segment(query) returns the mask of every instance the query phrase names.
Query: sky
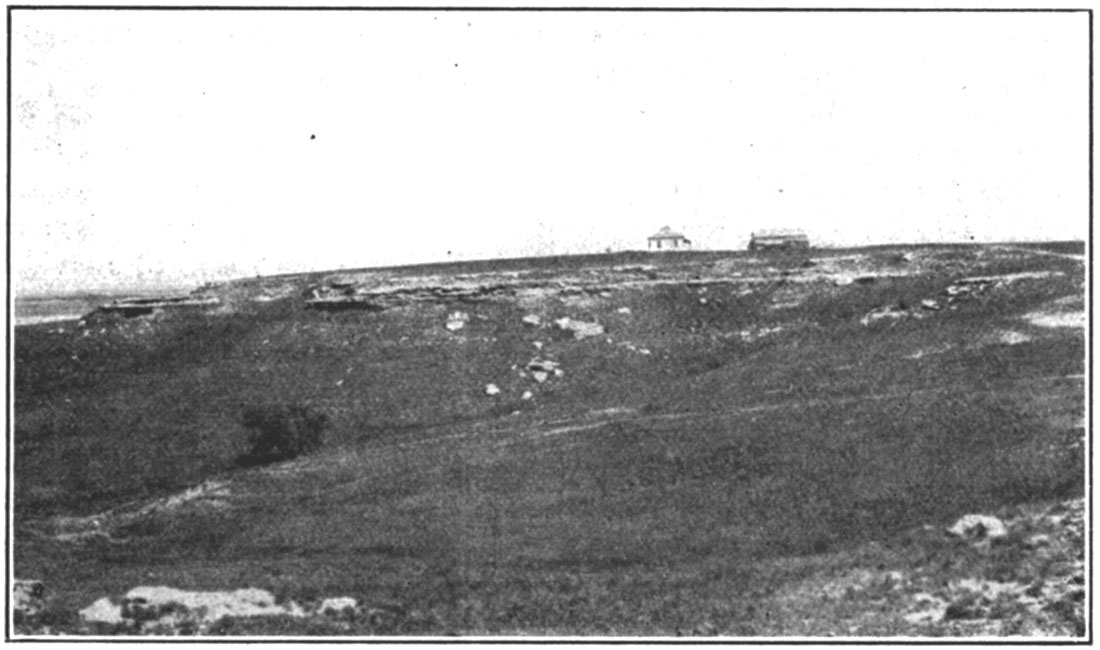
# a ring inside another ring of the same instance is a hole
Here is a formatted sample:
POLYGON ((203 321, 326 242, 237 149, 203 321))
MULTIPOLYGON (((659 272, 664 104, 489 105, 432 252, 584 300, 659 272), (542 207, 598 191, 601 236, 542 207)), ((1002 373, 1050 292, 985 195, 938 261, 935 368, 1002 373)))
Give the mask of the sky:
POLYGON ((1088 225, 1088 21, 1085 13, 836 13, 236 12, 15 10, 12 27, 11 245, 16 294, 185 285, 262 274, 438 261, 644 249, 646 237, 666 225, 685 233, 699 249, 743 249, 753 229, 800 228, 819 246, 905 242, 1085 239, 1088 225))

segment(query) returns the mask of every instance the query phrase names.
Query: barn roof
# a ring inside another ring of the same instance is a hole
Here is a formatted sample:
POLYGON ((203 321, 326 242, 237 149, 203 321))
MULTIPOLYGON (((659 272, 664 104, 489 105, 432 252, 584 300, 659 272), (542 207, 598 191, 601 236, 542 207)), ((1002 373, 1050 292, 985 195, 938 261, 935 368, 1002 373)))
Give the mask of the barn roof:
POLYGON ((788 229, 772 229, 770 230, 766 230, 754 231, 752 234, 753 237, 762 238, 805 238, 808 236, 803 232, 798 230, 788 229))
POLYGON ((653 235, 647 238, 650 239, 686 239, 686 237, 681 233, 673 231, 666 225, 653 235))

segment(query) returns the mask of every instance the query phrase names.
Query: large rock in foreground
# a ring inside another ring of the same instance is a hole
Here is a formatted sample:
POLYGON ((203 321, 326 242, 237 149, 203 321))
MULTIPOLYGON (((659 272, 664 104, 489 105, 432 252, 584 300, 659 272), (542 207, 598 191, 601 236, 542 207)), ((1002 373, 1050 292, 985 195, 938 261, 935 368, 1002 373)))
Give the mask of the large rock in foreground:
POLYGON ((45 585, 39 580, 23 580, 17 579, 13 581, 12 604, 13 614, 17 619, 36 615, 43 609, 45 595, 45 585))
POLYGON ((226 617, 244 618, 262 616, 305 616, 306 612, 294 602, 278 604, 270 592, 260 589, 241 589, 229 592, 191 592, 163 586, 142 586, 131 589, 117 605, 111 598, 100 599, 79 613, 87 623, 114 625, 126 623, 133 625, 135 631, 172 634, 184 630, 200 634, 218 621, 226 617))

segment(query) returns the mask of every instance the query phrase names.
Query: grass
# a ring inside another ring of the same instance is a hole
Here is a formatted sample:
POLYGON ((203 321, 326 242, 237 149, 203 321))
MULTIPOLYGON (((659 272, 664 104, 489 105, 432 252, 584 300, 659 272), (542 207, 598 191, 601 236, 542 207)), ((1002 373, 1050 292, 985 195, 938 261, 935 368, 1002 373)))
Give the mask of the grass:
MULTIPOLYGON (((79 607, 143 583, 207 589, 259 586, 298 600, 354 595, 379 611, 344 627, 313 622, 225 622, 218 634, 555 634, 738 635, 798 633, 802 613, 786 611, 775 600, 781 588, 821 572, 820 557, 841 558, 868 543, 901 539, 923 523, 945 524, 961 514, 1081 494, 1084 462, 1068 425, 1084 411, 1080 380, 1085 344, 1080 332, 1040 331, 1017 318, 1058 297, 1079 292, 1080 266, 1061 258, 978 259, 973 248, 930 251, 946 264, 924 274, 842 287, 774 282, 754 287, 665 285, 621 290, 582 305, 556 295, 531 308, 507 300, 458 306, 420 305, 381 312, 323 313, 303 310, 300 295, 269 303, 241 303, 235 313, 167 315, 146 332, 135 319, 92 322, 90 335, 44 327, 20 328, 16 336, 15 563, 18 575, 44 579, 65 606, 79 607), (212 476, 231 479, 231 510, 189 511, 143 519, 114 532, 126 543, 45 544, 34 532, 57 515, 86 515, 120 504, 168 494, 212 476), (332 424, 326 448, 280 472, 231 468, 247 442, 240 409, 254 403, 307 403, 327 414, 332 424), (1038 266, 1065 274, 1002 287, 935 314, 865 327, 858 320, 873 308, 942 297, 943 287, 966 275, 1032 270, 1038 266), (534 308, 548 320, 562 316, 600 320, 608 335, 579 341, 519 322, 534 308), (539 385, 517 372, 534 355, 559 361, 566 374, 539 385), (1022 346, 985 342, 1000 327, 1033 333, 1022 346), (472 314, 466 329, 452 335, 441 326, 456 307, 472 314), (503 389, 496 399, 483 394, 489 381, 503 389), (758 339, 740 333, 777 328, 758 339), (620 342, 652 350, 643 356, 620 342)), ((670 256, 664 264, 708 264, 726 256, 670 256)), ((638 262, 644 258, 594 256, 575 265, 638 262)), ((541 260, 554 273, 570 269, 568 260, 541 260)), ((896 252, 884 251, 883 264, 900 264, 896 252)))

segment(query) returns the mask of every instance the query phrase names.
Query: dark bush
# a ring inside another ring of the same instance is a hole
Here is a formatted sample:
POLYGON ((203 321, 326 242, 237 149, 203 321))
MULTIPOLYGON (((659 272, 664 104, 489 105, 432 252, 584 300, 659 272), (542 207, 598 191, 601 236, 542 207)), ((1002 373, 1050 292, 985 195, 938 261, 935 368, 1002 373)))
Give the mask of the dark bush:
POLYGON ((246 408, 242 414, 242 423, 249 431, 249 451, 237 459, 238 466, 255 466, 290 459, 316 451, 322 446, 324 432, 328 425, 328 419, 326 415, 308 406, 294 405, 266 405, 246 408))

